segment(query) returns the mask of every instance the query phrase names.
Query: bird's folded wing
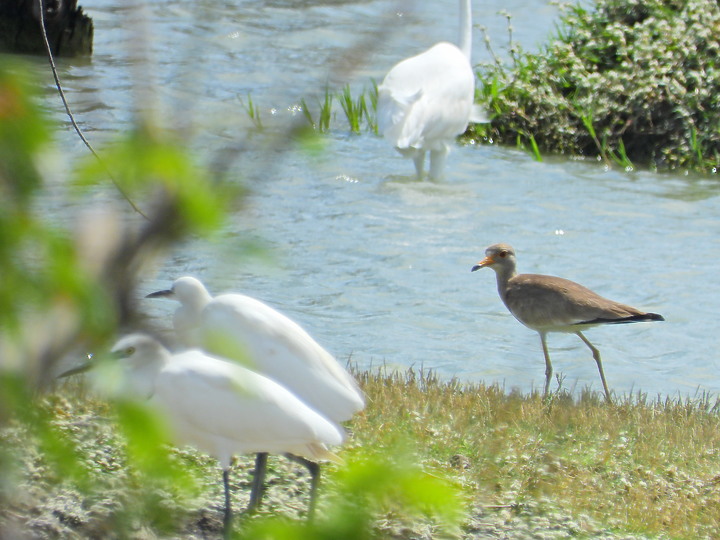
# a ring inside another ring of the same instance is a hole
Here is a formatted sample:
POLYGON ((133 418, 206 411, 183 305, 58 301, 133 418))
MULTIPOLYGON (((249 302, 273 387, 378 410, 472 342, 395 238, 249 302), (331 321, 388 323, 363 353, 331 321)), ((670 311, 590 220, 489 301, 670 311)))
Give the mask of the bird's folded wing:
POLYGON ((609 300, 575 282, 560 277, 530 274, 521 274, 511 279, 506 291, 504 299, 508 308, 518 320, 533 328, 557 328, 581 324, 599 324, 603 322, 641 314, 642 312, 632 307, 609 300), (599 323, 592 323, 596 319, 599 323))
POLYGON ((186 425, 199 434, 205 434, 209 437, 220 437, 238 443, 236 452, 279 451, 291 451, 289 447, 306 445, 314 442, 331 445, 340 444, 343 437, 338 428, 318 415, 283 387, 276 383, 233 364, 204 357, 206 365, 186 364, 181 361, 165 371, 159 379, 154 398, 170 416, 171 424, 186 425))
POLYGON ((332 403, 337 410, 336 421, 346 420, 365 406, 362 395, 353 377, 297 323, 263 303, 252 298, 239 295, 229 295, 224 303, 219 296, 204 313, 203 327, 206 331, 205 342, 206 348, 214 353, 240 362, 248 368, 262 373, 279 381, 284 381, 300 395, 313 396, 332 403))

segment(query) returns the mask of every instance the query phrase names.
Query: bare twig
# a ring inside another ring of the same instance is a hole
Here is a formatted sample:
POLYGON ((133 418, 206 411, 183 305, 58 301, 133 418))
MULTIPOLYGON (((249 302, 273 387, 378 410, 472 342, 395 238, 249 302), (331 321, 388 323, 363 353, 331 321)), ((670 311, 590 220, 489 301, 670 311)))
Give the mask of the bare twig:
POLYGON ((146 219, 149 219, 135 204, 114 178, 106 165, 91 145, 78 125, 70 108, 60 81, 54 61, 45 26, 44 9, 44 0, 38 0, 40 17, 40 27, 49 61, 55 82, 57 88, 67 114, 75 130, 79 137, 105 170, 108 176, 120 193, 135 211, 146 219))

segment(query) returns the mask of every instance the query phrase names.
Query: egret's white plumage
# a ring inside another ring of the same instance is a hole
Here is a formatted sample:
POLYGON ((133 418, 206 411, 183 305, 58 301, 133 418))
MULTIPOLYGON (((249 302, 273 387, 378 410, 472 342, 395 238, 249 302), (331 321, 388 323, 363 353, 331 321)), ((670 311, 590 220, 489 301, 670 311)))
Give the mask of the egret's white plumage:
MULTIPOLYGON (((151 293, 147 297, 169 297, 181 302, 173 317, 174 326, 179 339, 187 345, 200 347, 210 352, 236 361, 282 384, 302 400, 329 420, 339 423, 350 419, 354 413, 364 409, 364 399, 354 379, 339 365, 337 361, 297 324, 284 315, 255 299, 241 294, 224 294, 213 298, 199 280, 187 276, 176 279, 171 289, 151 293)), ((250 509, 258 508, 262 499, 265 472, 268 451, 259 451, 256 460, 255 475, 251 494, 250 509)), ((288 457, 295 459, 291 452, 288 457)))
MULTIPOLYGON (((223 467, 226 493, 226 528, 230 522, 229 488, 227 475, 233 455, 258 452, 289 453, 314 461, 334 458, 328 447, 342 444, 344 435, 341 429, 312 409, 283 386, 272 380, 232 362, 208 355, 196 348, 172 355, 158 340, 143 334, 132 334, 119 340, 112 350, 122 364, 126 390, 143 399, 165 419, 177 443, 191 445, 217 458, 223 467)), ((317 482, 314 476, 311 506, 317 482)), ((76 373, 77 368, 65 374, 76 373)))
POLYGON ((426 152, 430 152, 430 178, 442 177, 446 157, 455 138, 465 131, 469 122, 488 122, 483 109, 474 104, 475 76, 470 62, 472 25, 471 0, 460 0, 460 47, 446 42, 439 43, 422 53, 399 62, 388 73, 378 88, 378 129, 383 135, 403 156, 413 158, 418 177, 422 178, 426 152))
POLYGON ((195 278, 187 276, 176 279, 171 289, 152 293, 147 297, 169 297, 181 303, 174 315, 174 326, 179 339, 189 346, 199 346, 211 353, 235 360, 279 382, 328 419, 337 422, 348 420, 365 406, 363 396, 351 375, 298 324, 259 300, 240 294, 222 294, 213 298, 202 283, 195 278))

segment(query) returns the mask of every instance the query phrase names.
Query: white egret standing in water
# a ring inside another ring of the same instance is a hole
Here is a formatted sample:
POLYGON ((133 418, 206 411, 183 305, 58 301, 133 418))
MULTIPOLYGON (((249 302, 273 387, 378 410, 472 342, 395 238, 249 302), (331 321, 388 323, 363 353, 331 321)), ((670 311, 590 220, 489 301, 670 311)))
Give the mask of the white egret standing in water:
POLYGON ((378 130, 402 155, 413 159, 418 177, 422 179, 426 152, 430 152, 430 177, 436 179, 442 176, 446 158, 454 139, 465 131, 469 122, 488 122, 485 111, 474 103, 475 77, 471 64, 472 26, 471 0, 460 0, 460 47, 447 42, 441 42, 422 53, 399 62, 388 73, 378 88, 378 130))

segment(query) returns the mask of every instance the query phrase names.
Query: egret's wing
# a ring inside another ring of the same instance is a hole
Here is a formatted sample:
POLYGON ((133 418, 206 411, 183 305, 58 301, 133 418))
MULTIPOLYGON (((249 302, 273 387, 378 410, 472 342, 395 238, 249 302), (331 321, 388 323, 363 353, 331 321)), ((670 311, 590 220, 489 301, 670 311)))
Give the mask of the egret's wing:
POLYGON ((379 132, 395 147, 406 148, 413 145, 404 130, 404 120, 407 118, 412 107, 422 96, 422 90, 418 90, 414 93, 410 94, 403 94, 396 89, 384 84, 378 88, 377 116, 379 132))
POLYGON ((220 295, 204 310, 202 325, 205 347, 211 352, 240 362, 248 368, 268 376, 284 385, 306 402, 333 421, 345 421, 364 407, 363 397, 352 376, 323 348, 296 323, 289 318, 256 299, 242 295, 220 295))
POLYGON ((474 96, 474 74, 467 58, 457 47, 449 43, 439 43, 423 53, 402 61, 392 68, 378 89, 378 126, 383 135, 398 148, 410 147, 432 149, 447 142, 465 130, 470 119, 474 96))
POLYGON ((290 452, 312 457, 312 448, 340 444, 344 437, 339 428, 321 416, 280 385, 238 365, 208 356, 195 349, 175 356, 158 377, 153 399, 170 418, 180 440, 194 445, 222 459, 236 453, 264 452, 277 453, 290 452))

